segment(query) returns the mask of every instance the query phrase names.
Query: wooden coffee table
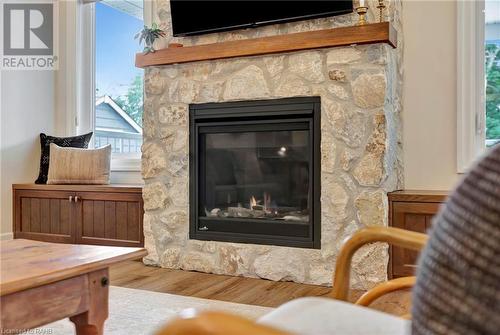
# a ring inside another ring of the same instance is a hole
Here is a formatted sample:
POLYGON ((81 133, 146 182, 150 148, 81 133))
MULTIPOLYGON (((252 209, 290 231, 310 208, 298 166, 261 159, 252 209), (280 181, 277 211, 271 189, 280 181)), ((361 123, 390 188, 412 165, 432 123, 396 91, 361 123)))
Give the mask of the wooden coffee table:
POLYGON ((29 329, 68 317, 75 325, 77 334, 102 334, 104 323, 108 316, 108 295, 109 281, 108 270, 109 266, 121 261, 135 259, 145 256, 147 252, 142 248, 113 247, 82 245, 59 244, 20 239, 1 242, 0 269, 0 327, 3 333, 10 333, 14 330, 29 329))

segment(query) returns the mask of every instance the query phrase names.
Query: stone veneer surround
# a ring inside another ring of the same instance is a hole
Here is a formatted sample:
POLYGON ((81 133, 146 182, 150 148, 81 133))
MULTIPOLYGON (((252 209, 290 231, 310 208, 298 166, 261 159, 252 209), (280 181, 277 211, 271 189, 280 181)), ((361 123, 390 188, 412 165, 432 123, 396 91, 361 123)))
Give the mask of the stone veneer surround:
MULTIPOLYGON (((145 181, 144 194, 145 211, 144 224, 145 241, 149 254, 143 261, 147 264, 213 273, 267 278, 273 280, 291 280, 302 283, 331 284, 335 259, 343 240, 363 225, 387 225, 388 207, 386 193, 400 187, 402 183, 402 165, 400 160, 401 38, 398 50, 383 44, 315 50, 282 54, 180 64, 147 68, 145 75, 144 135, 142 173, 145 181), (188 205, 188 104, 197 103, 281 98, 299 96, 320 96, 322 105, 321 130, 321 204, 322 246, 321 250, 221 242, 189 240, 188 205)), ((355 15, 346 15, 338 17, 306 21, 233 32, 221 33, 181 39, 169 39, 185 45, 317 29, 352 24, 355 15)), ((385 245, 373 245, 362 248, 354 257, 353 270, 353 287, 368 288, 385 279, 388 255, 385 245)), ((392 1, 389 6, 389 14, 399 31, 400 2, 392 1)), ((168 1, 158 1, 157 7, 159 17, 163 22, 170 19, 168 1)), ((375 16, 372 10, 369 17, 375 16)))

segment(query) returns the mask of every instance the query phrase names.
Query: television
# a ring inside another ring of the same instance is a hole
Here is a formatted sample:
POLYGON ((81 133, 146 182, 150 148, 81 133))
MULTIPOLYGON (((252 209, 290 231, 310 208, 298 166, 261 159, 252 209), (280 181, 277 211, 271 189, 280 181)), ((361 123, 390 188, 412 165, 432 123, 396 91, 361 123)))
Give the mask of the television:
POLYGON ((238 29, 254 27, 265 25, 345 14, 353 11, 353 1, 335 0, 310 1, 300 0, 256 0, 252 1, 224 0, 220 1, 202 0, 170 0, 173 36, 189 36, 238 29))

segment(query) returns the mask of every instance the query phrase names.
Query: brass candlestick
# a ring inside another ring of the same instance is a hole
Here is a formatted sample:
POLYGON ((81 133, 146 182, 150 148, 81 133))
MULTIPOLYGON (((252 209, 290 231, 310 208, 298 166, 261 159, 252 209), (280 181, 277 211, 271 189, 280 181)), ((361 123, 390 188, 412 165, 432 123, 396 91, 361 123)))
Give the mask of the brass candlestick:
POLYGON ((383 12, 386 7, 385 3, 384 5, 384 0, 378 0, 378 4, 377 8, 379 9, 379 22, 384 22, 383 19, 383 12))
POLYGON ((359 19, 357 25, 364 25, 367 23, 366 18, 366 14, 368 10, 368 7, 366 6, 360 6, 356 8, 356 11, 359 16, 359 19))

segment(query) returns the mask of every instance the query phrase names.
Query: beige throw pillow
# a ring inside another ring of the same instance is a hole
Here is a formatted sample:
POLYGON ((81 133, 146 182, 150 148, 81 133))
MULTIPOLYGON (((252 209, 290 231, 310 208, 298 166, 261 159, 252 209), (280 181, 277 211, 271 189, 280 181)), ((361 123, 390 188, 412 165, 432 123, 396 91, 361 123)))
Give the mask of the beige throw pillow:
POLYGON ((47 184, 109 184, 111 151, 111 145, 107 145, 101 148, 95 149, 85 149, 65 147, 60 147, 52 143, 50 146, 50 158, 47 184))

